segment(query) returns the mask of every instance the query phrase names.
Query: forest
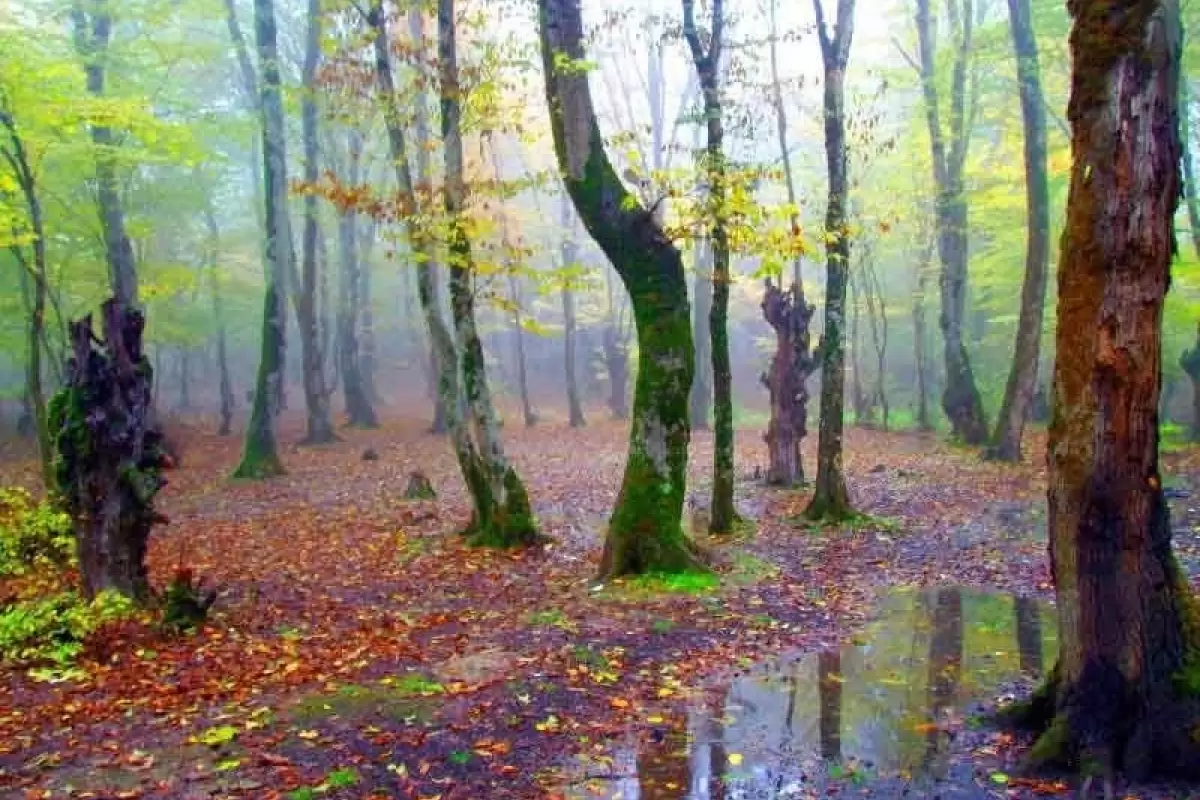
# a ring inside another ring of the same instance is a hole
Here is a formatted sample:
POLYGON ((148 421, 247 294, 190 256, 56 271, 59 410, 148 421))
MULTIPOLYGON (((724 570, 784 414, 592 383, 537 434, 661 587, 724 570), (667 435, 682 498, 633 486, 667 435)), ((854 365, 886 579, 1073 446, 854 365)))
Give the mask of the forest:
POLYGON ((0 796, 16 798, 344 798, 618 800, 800 797, 1200 799, 1200 207, 1192 152, 1200 109, 1200 1, 1178 0, 0 0, 0 796))

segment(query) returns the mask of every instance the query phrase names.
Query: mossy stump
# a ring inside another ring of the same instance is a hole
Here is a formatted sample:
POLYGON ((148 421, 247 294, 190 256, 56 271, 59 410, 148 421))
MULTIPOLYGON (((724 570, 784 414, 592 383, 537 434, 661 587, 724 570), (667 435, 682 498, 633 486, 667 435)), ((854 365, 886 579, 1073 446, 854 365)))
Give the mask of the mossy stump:
POLYGON ((152 368, 142 349, 145 315, 113 298, 102 305, 103 341, 94 336, 91 314, 69 324, 72 355, 68 363, 66 386, 53 397, 49 410, 49 427, 55 449, 55 476, 60 500, 74 522, 83 592, 88 599, 109 588, 142 603, 150 599, 145 560, 151 528, 166 521, 154 508, 154 499, 166 482, 161 472, 171 463, 152 409, 152 368))

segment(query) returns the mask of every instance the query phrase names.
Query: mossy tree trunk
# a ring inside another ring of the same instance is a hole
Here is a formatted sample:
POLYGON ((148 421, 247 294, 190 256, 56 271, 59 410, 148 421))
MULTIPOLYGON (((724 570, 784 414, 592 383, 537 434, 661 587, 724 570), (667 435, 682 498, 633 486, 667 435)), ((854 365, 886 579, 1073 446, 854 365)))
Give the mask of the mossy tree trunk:
POLYGON ((820 345, 822 361, 822 383, 818 451, 818 467, 814 495, 805 513, 809 519, 837 521, 853 515, 842 466, 843 453, 845 360, 845 318, 850 249, 850 240, 847 228, 848 162, 844 100, 844 81, 853 33, 854 0, 838 0, 836 25, 832 37, 826 27, 822 0, 813 0, 825 72, 824 97, 825 146, 829 179, 828 203, 825 223, 827 268, 824 336, 820 345))
POLYGON ((626 190, 606 154, 585 69, 579 68, 584 59, 582 12, 578 0, 538 0, 539 32, 555 148, 564 182, 587 229, 618 271, 632 301, 639 343, 639 359, 627 461, 621 488, 611 520, 599 571, 603 577, 658 571, 676 572, 703 566, 681 526, 690 433, 688 398, 693 376, 693 343, 685 274, 679 253, 646 209, 626 190))
POLYGON ((18 263, 22 293, 28 315, 25 373, 25 398, 37 443, 43 483, 48 494, 54 490, 53 451, 47 427, 45 396, 42 381, 42 358, 45 335, 45 314, 48 295, 46 251, 42 208, 35 174, 29 162, 24 141, 13 116, 6 107, 0 105, 0 124, 8 135, 8 145, 0 144, 0 156, 11 169, 25 202, 33 257, 31 264, 22 246, 14 245, 10 248, 18 263))
POLYGON ((1194 738, 1200 702, 1181 696, 1175 683, 1188 651, 1184 623, 1190 593, 1175 561, 1158 460, 1162 312, 1174 250, 1173 219, 1180 196, 1180 147, 1177 115, 1181 28, 1176 0, 1137 0, 1115 15, 1108 0, 1073 0, 1070 46, 1073 66, 1069 109, 1073 162, 1059 272, 1054 404, 1049 443, 1049 531, 1051 564, 1058 601, 1060 656, 1040 705, 1048 727, 1031 754, 1035 762, 1066 758, 1078 762, 1086 775, 1104 772, 1110 793, 1112 769, 1122 767, 1136 780, 1155 772, 1200 773, 1200 743, 1194 738))
POLYGON ((713 262, 710 326, 714 415, 714 457, 709 532, 716 534, 731 533, 738 517, 734 503, 734 460, 733 393, 728 334, 728 311, 731 276, 727 215, 727 170, 723 145, 724 131, 719 69, 723 48, 724 13, 723 0, 713 0, 712 16, 707 45, 702 42, 695 21, 694 0, 682 0, 684 24, 683 29, 703 94, 707 138, 703 164, 708 186, 709 237, 711 241, 713 262))
MULTIPOLYGON (((359 261, 359 219, 355 208, 342 209, 338 222, 338 238, 341 266, 338 285, 337 338, 346 417, 349 426, 361 428, 377 428, 379 422, 363 379, 360 342, 361 275, 362 266, 359 261)), ((361 178, 360 168, 363 145, 361 133, 352 129, 347 133, 348 157, 346 179, 349 186, 359 186, 361 178)))
POLYGON ((166 521, 154 509, 154 497, 166 482, 160 474, 169 461, 163 448, 163 438, 152 417, 152 370, 141 346, 145 316, 113 297, 102 305, 102 341, 95 338, 90 315, 69 325, 72 357, 68 365, 66 385, 51 402, 49 424, 55 442, 57 492, 74 523, 83 593, 89 599, 106 590, 113 590, 141 603, 151 597, 145 562, 151 527, 166 521))
POLYGON ((988 454, 998 460, 1016 462, 1020 460, 1022 438, 1036 387, 1048 276, 1049 244, 1049 201, 1047 167, 1047 127, 1036 40, 1029 0, 1008 0, 1011 29, 1017 61, 1024 129, 1027 218, 1027 243, 1025 275, 1022 288, 1020 316, 1012 365, 988 454))
POLYGON ((930 0, 916 0, 916 23, 919 47, 919 65, 937 194, 936 215, 938 249, 942 268, 940 279, 941 301, 940 325, 943 337, 946 376, 942 404, 956 437, 967 444, 981 445, 986 442, 988 434, 981 397, 976 385, 963 337, 968 270, 968 209, 964 188, 964 173, 969 147, 971 122, 967 111, 968 73, 973 50, 973 0, 949 0, 946 7, 949 26, 956 40, 950 90, 949 147, 943 131, 936 76, 936 31, 930 9, 930 0))
MULTIPOLYGON (((366 20, 374 32, 374 68, 376 85, 383 109, 400 201, 408 213, 408 235, 420 257, 418 265, 418 292, 439 368, 439 393, 455 453, 476 512, 469 531, 475 544, 509 546, 529 544, 541 540, 523 484, 505 458, 487 390, 482 347, 474 327, 473 296, 469 282, 470 250, 461 221, 463 181, 453 0, 439 0, 438 60, 442 87, 442 120, 447 159, 446 210, 451 218, 451 237, 448 249, 456 285, 452 285, 454 336, 447 327, 436 299, 431 257, 435 244, 418 217, 422 207, 409 172, 406 135, 396 99, 387 16, 382 2, 374 3, 366 20)), ((424 93, 418 93, 416 133, 422 150, 430 140, 424 93)), ((423 19, 416 8, 409 16, 414 48, 424 53, 426 46, 423 19)))
POLYGON ((284 377, 286 317, 285 299, 282 283, 292 256, 290 228, 285 210, 287 191, 284 117, 281 96, 274 0, 255 0, 255 32, 262 76, 259 108, 262 128, 266 281, 261 352, 250 417, 246 432, 242 459, 233 477, 257 479, 283 474, 284 470, 278 454, 276 427, 284 377))

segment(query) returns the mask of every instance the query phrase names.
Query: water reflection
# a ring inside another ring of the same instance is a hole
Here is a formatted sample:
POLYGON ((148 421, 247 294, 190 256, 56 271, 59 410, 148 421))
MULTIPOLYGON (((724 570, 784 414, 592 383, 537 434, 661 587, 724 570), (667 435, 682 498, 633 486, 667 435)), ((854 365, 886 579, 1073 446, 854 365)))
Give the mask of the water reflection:
POLYGON ((842 650, 782 657, 737 676, 705 706, 686 709, 580 768, 584 774, 569 794, 573 797, 672 800, 779 798, 837 794, 855 795, 869 785, 874 796, 940 796, 944 798, 984 796, 974 786, 969 764, 951 757, 955 740, 971 702, 990 698, 1006 683, 1023 674, 1037 675, 1056 655, 1053 612, 1034 600, 948 588, 898 592, 888 598, 874 623, 842 650))

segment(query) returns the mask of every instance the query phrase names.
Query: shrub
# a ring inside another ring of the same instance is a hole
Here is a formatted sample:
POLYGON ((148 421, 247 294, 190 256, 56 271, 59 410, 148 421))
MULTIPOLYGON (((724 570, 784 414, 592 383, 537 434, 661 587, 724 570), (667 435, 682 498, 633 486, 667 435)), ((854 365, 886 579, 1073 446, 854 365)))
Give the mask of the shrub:
POLYGON ((116 592, 102 592, 89 604, 75 592, 68 591, 46 597, 16 602, 0 612, 0 664, 15 666, 55 665, 61 667, 70 666, 81 652, 87 637, 106 624, 124 618, 134 611, 133 602, 116 592))
POLYGON ((39 565, 48 565, 61 568, 71 564, 75 555, 75 545, 71 522, 68 515, 45 502, 39 503, 27 492, 21 489, 0 489, 0 576, 22 574, 39 565))

